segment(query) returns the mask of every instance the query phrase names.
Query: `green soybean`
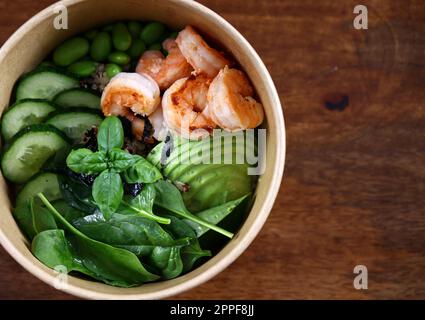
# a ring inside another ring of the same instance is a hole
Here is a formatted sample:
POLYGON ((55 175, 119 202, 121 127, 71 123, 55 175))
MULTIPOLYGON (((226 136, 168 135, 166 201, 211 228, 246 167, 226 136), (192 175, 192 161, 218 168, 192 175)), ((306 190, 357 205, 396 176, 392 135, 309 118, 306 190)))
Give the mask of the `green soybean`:
POLYGON ((129 31, 133 38, 137 38, 140 34, 142 29, 142 25, 140 22, 134 21, 130 21, 129 23, 128 21, 127 27, 129 31))
POLYGON ((89 42, 87 39, 80 37, 76 37, 65 41, 60 46, 56 48, 53 54, 53 60, 56 65, 61 66, 68 66, 74 62, 85 56, 89 52, 90 46, 89 42))
POLYGON ((133 39, 132 45, 131 46, 128 50, 127 52, 130 56, 131 58, 135 59, 140 57, 146 49, 146 47, 144 43, 141 39, 133 39))
POLYGON ((120 65, 125 65, 129 63, 130 61, 130 56, 124 52, 118 51, 114 51, 116 52, 112 52, 108 57, 108 60, 113 63, 120 65))
POLYGON ((155 43, 151 45, 148 48, 148 50, 157 50, 161 51, 162 49, 162 45, 159 43, 155 43))
POLYGON ((176 39, 179 33, 179 31, 173 31, 175 32, 171 32, 167 37, 167 38, 176 39))
POLYGON ((96 37, 95 37, 91 46, 90 54, 93 59, 94 60, 100 62, 105 61, 111 52, 112 45, 112 41, 110 36, 108 32, 103 31, 103 32, 98 33, 96 37))
POLYGON ((116 64, 111 63, 106 65, 105 70, 107 77, 110 79, 122 71, 122 68, 116 64))
POLYGON ((150 45, 159 41, 162 39, 165 33, 165 25, 159 22, 151 22, 144 27, 140 35, 140 38, 146 43, 144 44, 150 45))
POLYGON ((53 62, 49 61, 44 61, 40 63, 39 66, 40 67, 55 67, 55 64, 53 62))
POLYGON ((84 33, 84 35, 87 39, 92 40, 95 38, 98 33, 98 30, 94 29, 92 29, 84 33))
POLYGON ((112 32, 115 25, 115 23, 110 23, 112 24, 109 24, 103 27, 102 30, 103 31, 108 32, 112 32))
POLYGON ((84 78, 89 77, 96 71, 96 63, 92 61, 80 61, 72 64, 68 67, 68 71, 80 78, 84 78))
POLYGON ((130 47, 132 42, 132 38, 130 33, 124 23, 117 23, 114 27, 112 31, 112 39, 114 46, 117 50, 125 51, 126 50, 130 47))

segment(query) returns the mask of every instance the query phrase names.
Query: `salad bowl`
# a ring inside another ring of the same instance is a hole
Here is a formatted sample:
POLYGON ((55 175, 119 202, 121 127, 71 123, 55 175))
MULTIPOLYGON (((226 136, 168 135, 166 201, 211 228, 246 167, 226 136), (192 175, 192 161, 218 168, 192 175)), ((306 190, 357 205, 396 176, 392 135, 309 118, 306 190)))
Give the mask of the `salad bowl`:
POLYGON ((220 16, 204 6, 189 0, 104 0, 100 3, 96 0, 65 0, 54 4, 37 14, 16 31, 2 47, 0 51, 0 69, 2 73, 0 84, 0 112, 2 113, 9 103, 14 85, 20 76, 37 66, 49 52, 65 39, 94 27, 118 20, 156 20, 176 28, 192 25, 231 53, 250 78, 265 111, 265 121, 262 126, 266 130, 265 169, 259 178, 252 207, 243 224, 239 230, 223 249, 201 266, 186 274, 175 279, 152 283, 130 288, 119 288, 69 275, 66 285, 58 287, 58 272, 45 266, 31 253, 30 245, 18 227, 11 213, 12 205, 6 180, 0 176, 0 243, 17 262, 32 274, 46 283, 76 296, 91 299, 159 299, 174 295, 199 285, 213 277, 223 270, 242 254, 260 231, 271 210, 281 183, 285 158, 285 129, 281 105, 278 94, 271 78, 263 62, 253 48, 239 32, 220 16), (57 18, 61 8, 66 8, 68 29, 54 28, 55 17, 57 18))

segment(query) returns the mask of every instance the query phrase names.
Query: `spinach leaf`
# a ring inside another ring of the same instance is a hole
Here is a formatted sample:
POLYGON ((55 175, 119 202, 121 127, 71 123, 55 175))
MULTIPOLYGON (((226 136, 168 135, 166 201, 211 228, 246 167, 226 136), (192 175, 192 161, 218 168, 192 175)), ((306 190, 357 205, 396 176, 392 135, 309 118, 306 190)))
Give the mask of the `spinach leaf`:
POLYGON ((18 205, 13 211, 14 216, 19 226, 26 236, 31 240, 39 233, 45 230, 53 229, 57 228, 54 217, 50 213, 37 198, 31 197, 30 199, 18 205))
POLYGON ((76 258, 69 243, 65 237, 64 231, 59 229, 52 230, 47 230, 40 233, 35 236, 31 245, 31 250, 35 257, 47 266, 53 269, 60 266, 66 268, 67 273, 75 271, 97 278, 99 278, 84 266, 80 260, 76 258))
POLYGON ((92 195, 92 191, 90 187, 73 178, 63 175, 58 176, 59 185, 61 192, 62 196, 68 205, 87 214, 92 214, 97 208, 93 200, 92 195))
POLYGON ((78 219, 73 222, 74 226, 89 237, 96 240, 113 245, 132 245, 155 246, 163 246, 167 247, 184 244, 188 244, 188 239, 176 241, 157 223, 150 219, 139 216, 140 215, 114 213, 109 220, 105 220, 102 214, 96 212, 95 214, 78 219))
POLYGON ((97 136, 98 146, 99 151, 109 152, 111 150, 115 148, 121 149, 123 145, 124 141, 124 133, 123 128, 121 122, 118 117, 114 116, 109 116, 100 124, 99 129, 97 136))
MULTIPOLYGON (((244 200, 250 195, 248 193, 242 197, 238 199, 224 203, 224 204, 211 208, 195 214, 198 217, 212 224, 216 225, 225 218, 244 200)), ((196 233, 198 238, 207 232, 210 229, 190 220, 186 220, 184 221, 194 229, 196 233)))
POLYGON ((106 217, 110 217, 112 213, 116 211, 120 204, 124 193, 121 178, 119 174, 113 171, 109 170, 105 170, 96 178, 93 184, 92 193, 93 198, 95 202, 98 206, 101 211, 106 217))
POLYGON ((153 206, 156 193, 153 185, 149 185, 145 185, 139 195, 133 198, 127 198, 127 201, 123 201, 120 212, 132 214, 137 214, 143 217, 151 219, 163 224, 169 224, 171 220, 158 216, 153 213, 153 206))
POLYGON ((48 210, 43 206, 41 201, 37 198, 31 198, 29 201, 30 210, 31 210, 33 224, 34 230, 37 234, 46 230, 50 230, 57 229, 57 226, 54 218, 48 210))
POLYGON ((171 224, 163 227, 176 238, 180 238, 187 237, 191 239, 189 245, 185 246, 181 249, 181 253, 183 265, 183 272, 187 272, 191 270, 196 262, 201 258, 211 256, 211 252, 208 250, 202 250, 198 240, 195 232, 185 221, 171 215, 167 215, 171 220, 171 224))
POLYGON ((207 250, 203 250, 200 245, 198 239, 193 239, 195 240, 191 240, 191 244, 187 246, 183 247, 181 252, 183 265, 183 272, 185 273, 191 271, 196 263, 200 258, 212 256, 211 251, 207 250))
POLYGON ((134 254, 126 250, 114 247, 109 245, 92 239, 85 235, 64 219, 61 215, 50 203, 41 193, 37 194, 50 211, 57 221, 65 230, 68 234, 67 237, 75 251, 75 258, 81 261, 82 265, 92 273, 96 275, 96 278, 101 280, 107 283, 119 286, 128 287, 134 286, 146 282, 157 280, 158 276, 147 271, 142 264, 134 254))
POLYGON ((52 204, 61 214, 67 221, 71 223, 75 220, 82 217, 86 216, 86 213, 82 211, 76 209, 70 206, 63 200, 57 200, 53 202, 52 203, 52 204))
POLYGON ((162 179, 162 175, 160 171, 153 165, 147 160, 140 156, 134 156, 137 158, 137 162, 132 166, 127 169, 124 173, 124 177, 127 183, 153 183, 161 179, 162 179))
POLYGON ((24 201, 19 204, 13 209, 13 215, 17 222, 20 228, 23 232, 30 240, 34 238, 34 237, 37 233, 34 229, 32 214, 30 206, 29 201, 24 201))
POLYGON ((109 167, 117 172, 121 172, 134 165, 138 159, 139 158, 131 154, 126 151, 119 149, 113 149, 108 153, 109 159, 109 167))
POLYGON ((154 248, 149 260, 150 264, 154 266, 161 271, 162 278, 166 279, 170 279, 174 278, 178 276, 182 273, 183 269, 183 264, 180 252, 181 251, 181 247, 174 246, 176 247, 156 247, 154 248))
POLYGON ((95 240, 112 245, 116 247, 125 249, 135 254, 148 260, 150 264, 161 273, 162 278, 169 279, 178 276, 183 270, 183 263, 180 254, 180 248, 186 246, 190 243, 190 239, 185 236, 179 239, 175 240, 154 221, 137 215, 114 213, 109 220, 105 220, 101 214, 96 214, 79 219, 74 222, 74 226, 87 236, 95 240))
POLYGON ((73 171, 77 173, 96 174, 101 172, 107 168, 107 160, 106 156, 104 152, 92 152, 90 149, 82 148, 71 151, 66 160, 67 166, 73 171))
POLYGON ((160 180, 155 183, 156 193, 155 204, 159 206, 180 217, 187 219, 207 228, 211 229, 217 232, 230 238, 233 238, 233 233, 225 230, 190 213, 186 208, 181 195, 178 189, 171 183, 166 181, 160 180))

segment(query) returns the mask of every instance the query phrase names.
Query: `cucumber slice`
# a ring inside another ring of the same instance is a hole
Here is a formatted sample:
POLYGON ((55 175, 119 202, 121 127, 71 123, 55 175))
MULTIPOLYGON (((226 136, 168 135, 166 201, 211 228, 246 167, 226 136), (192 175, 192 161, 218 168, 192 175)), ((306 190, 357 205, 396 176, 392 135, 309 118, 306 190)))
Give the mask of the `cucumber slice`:
POLYGON ((49 113, 53 112, 56 108, 52 104, 47 101, 43 100, 31 99, 25 99, 17 102, 8 109, 3 115, 1 123, 1 129, 3 137, 7 141, 15 135, 18 131, 27 126, 34 124, 42 123, 47 117, 49 113))
POLYGON ((44 124, 36 124, 25 128, 18 132, 6 147, 1 162, 2 171, 4 176, 9 180, 16 183, 21 183, 25 182, 39 171, 48 159, 54 157, 53 162, 60 162, 64 160, 68 153, 70 146, 68 142, 68 138, 60 131, 52 125, 44 124))
POLYGON ((40 68, 24 76, 18 83, 16 91, 16 100, 29 99, 45 99, 51 101, 59 92, 73 88, 79 87, 79 81, 76 79, 64 73, 61 73, 52 68, 40 68))
POLYGON ((58 105, 62 107, 84 107, 96 109, 100 109, 100 97, 91 91, 90 90, 80 89, 72 89, 61 92, 55 96, 53 101, 58 105))
POLYGON ((102 121, 102 118, 98 112, 92 109, 82 108, 71 108, 67 110, 59 110, 51 115, 47 120, 46 123, 54 126, 65 133, 73 142, 77 142, 81 141, 86 131, 93 127, 98 127, 102 121))
POLYGON ((48 200, 51 201, 57 200, 62 198, 57 175, 53 173, 40 173, 27 182, 23 188, 19 193, 16 199, 16 206, 19 206, 23 204, 28 200, 36 195, 41 192, 45 195, 48 200))

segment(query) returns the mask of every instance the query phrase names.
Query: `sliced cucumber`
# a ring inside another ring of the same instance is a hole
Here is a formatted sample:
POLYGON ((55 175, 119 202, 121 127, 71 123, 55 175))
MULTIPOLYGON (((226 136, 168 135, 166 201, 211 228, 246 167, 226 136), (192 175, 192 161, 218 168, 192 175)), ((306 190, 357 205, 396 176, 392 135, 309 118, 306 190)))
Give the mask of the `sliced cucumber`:
POLYGON ((25 128, 18 132, 6 147, 2 157, 1 164, 3 174, 9 180, 16 183, 21 183, 25 182, 39 171, 48 159, 53 158, 53 162, 59 162, 64 160, 67 155, 70 146, 68 142, 68 138, 59 130, 52 125, 44 124, 36 124, 25 128))
POLYGON ((51 103, 45 100, 31 99, 25 99, 19 101, 10 107, 4 114, 2 118, 1 124, 1 128, 2 134, 5 140, 9 140, 13 136, 20 130, 28 125, 37 124, 43 122, 47 118, 48 114, 56 109, 51 103))
POLYGON ((96 109, 100 109, 100 97, 91 91, 84 89, 80 89, 72 89, 61 92, 54 97, 54 102, 58 105, 62 107, 84 107, 96 109))
POLYGON ((54 126, 65 133, 73 142, 77 142, 81 141, 86 131, 93 127, 98 127, 102 121, 102 117, 101 117, 99 112, 95 110, 86 108, 70 108, 66 110, 59 110, 51 115, 47 120, 46 123, 54 126))
POLYGON ((52 68, 40 68, 27 74, 18 83, 16 91, 16 100, 29 99, 45 99, 51 101, 59 92, 80 86, 78 80, 64 73, 61 73, 52 68))
POLYGON ((36 195, 41 192, 51 201, 57 200, 62 198, 57 175, 53 173, 40 173, 27 182, 23 188, 19 193, 16 199, 16 207, 24 203, 28 200, 36 195))

